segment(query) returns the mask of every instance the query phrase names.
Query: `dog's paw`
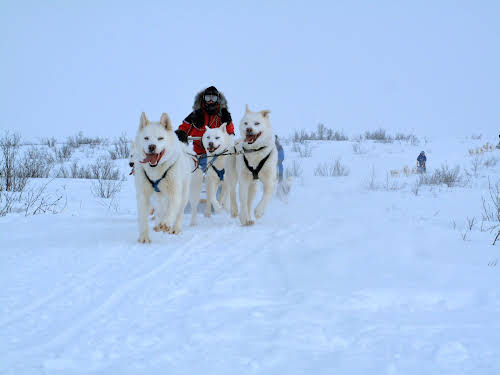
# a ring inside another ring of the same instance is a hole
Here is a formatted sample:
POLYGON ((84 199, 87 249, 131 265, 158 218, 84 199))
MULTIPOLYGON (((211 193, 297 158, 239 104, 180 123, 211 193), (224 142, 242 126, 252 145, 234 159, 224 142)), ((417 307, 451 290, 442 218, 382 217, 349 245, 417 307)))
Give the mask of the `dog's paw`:
POLYGON ((181 227, 174 226, 169 232, 171 234, 179 234, 181 231, 181 227))
POLYGON ((139 243, 149 243, 147 244, 151 243, 151 239, 150 239, 148 234, 147 233, 145 234, 140 235, 139 239, 138 240, 139 243))
POLYGON ((254 212, 254 214, 257 219, 263 216, 265 210, 264 207, 259 204, 255 209, 254 212))
POLYGON ((208 218, 209 217, 211 217, 211 212, 207 211, 205 211, 204 214, 204 216, 208 218))
POLYGON ((232 209, 231 211, 231 215, 234 219, 235 218, 238 216, 238 210, 236 209, 232 209))
POLYGON ((158 232, 162 230, 162 224, 158 224, 154 226, 153 229, 155 232, 158 232))
POLYGON ((241 224, 244 226, 250 226, 254 224, 254 221, 249 219, 247 220, 243 223, 241 224))

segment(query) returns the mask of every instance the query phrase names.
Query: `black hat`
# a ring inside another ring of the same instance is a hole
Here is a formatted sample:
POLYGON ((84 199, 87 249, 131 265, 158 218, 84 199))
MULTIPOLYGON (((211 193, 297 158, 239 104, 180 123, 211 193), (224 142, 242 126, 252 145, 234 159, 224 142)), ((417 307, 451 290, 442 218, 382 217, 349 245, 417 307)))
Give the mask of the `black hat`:
POLYGON ((219 93, 215 86, 211 86, 207 88, 206 88, 204 92, 204 95, 217 95, 217 97, 219 93))

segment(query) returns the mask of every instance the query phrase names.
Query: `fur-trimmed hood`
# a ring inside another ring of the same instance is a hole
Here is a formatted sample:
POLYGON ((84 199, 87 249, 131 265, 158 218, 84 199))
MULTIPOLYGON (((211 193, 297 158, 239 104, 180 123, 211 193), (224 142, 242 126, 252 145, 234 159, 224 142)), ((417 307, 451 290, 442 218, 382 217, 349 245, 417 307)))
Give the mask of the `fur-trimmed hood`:
MULTIPOLYGON (((203 95, 206 89, 202 90, 196 94, 193 106, 193 111, 197 111, 197 110, 201 109, 202 99, 203 99, 203 95)), ((218 105, 219 103, 219 111, 223 110, 221 109, 226 109, 227 111, 227 101, 224 95, 221 91, 218 91, 219 96, 219 100, 218 105)))

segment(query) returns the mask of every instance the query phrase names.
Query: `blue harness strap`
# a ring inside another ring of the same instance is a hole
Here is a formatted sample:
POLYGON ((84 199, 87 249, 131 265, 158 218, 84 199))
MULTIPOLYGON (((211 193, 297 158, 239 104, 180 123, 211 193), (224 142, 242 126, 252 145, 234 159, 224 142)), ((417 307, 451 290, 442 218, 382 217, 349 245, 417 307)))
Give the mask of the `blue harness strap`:
POLYGON ((168 172, 175 163, 174 163, 168 168, 167 168, 160 179, 154 181, 150 179, 145 170, 144 169, 144 173, 146 177, 151 184, 155 192, 160 192, 160 190, 158 186, 162 179, 163 180, 165 178, 168 172))
POLYGON ((213 170, 216 172, 221 182, 222 180, 223 182, 224 177, 225 169, 219 170, 213 165, 212 166, 213 170))

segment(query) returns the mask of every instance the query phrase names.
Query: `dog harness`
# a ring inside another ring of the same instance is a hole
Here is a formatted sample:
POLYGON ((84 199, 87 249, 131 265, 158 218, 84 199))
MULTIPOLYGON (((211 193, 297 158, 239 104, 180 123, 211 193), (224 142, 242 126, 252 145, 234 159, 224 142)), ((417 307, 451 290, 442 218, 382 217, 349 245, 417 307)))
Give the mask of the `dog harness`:
POLYGON ((244 161, 247 168, 252 174, 253 175, 253 179, 256 180, 258 179, 258 174, 271 154, 273 152, 271 151, 266 157, 262 159, 255 169, 249 165, 248 161, 244 154, 243 157, 244 161))
POLYGON ((175 162, 169 167, 168 167, 161 177, 161 178, 155 181, 151 180, 147 174, 145 170, 144 169, 144 173, 147 179, 151 184, 153 188, 156 192, 160 192, 160 190, 158 186, 162 179, 163 180, 165 178, 168 172, 172 167, 175 163, 175 162))

